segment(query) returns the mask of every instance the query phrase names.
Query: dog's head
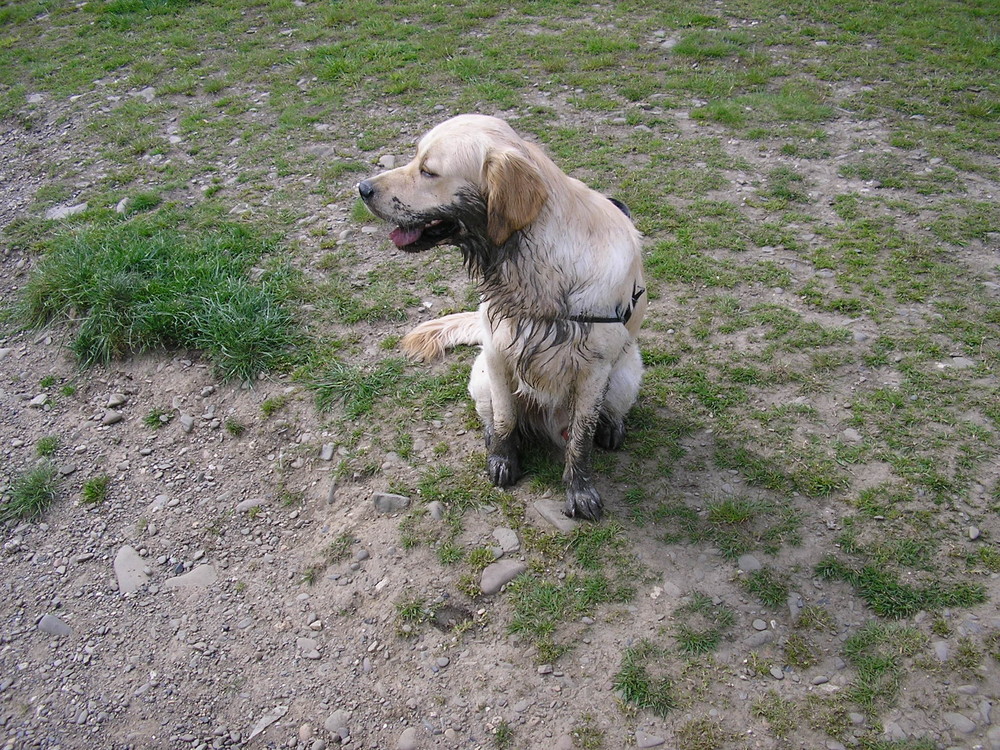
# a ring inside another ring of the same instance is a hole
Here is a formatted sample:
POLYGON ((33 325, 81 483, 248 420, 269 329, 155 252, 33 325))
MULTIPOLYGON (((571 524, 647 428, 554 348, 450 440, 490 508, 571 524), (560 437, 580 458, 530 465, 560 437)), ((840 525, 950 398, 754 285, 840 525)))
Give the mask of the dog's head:
POLYGON ((405 166, 385 172, 362 182, 358 186, 361 197, 375 214, 396 226, 389 235, 395 245, 404 251, 419 252, 441 244, 461 245, 466 241, 484 239, 497 246, 503 245, 514 233, 527 227, 537 218, 548 196, 538 165, 527 146, 504 121, 495 118, 477 115, 461 115, 445 121, 428 132, 419 142, 415 158, 405 166))

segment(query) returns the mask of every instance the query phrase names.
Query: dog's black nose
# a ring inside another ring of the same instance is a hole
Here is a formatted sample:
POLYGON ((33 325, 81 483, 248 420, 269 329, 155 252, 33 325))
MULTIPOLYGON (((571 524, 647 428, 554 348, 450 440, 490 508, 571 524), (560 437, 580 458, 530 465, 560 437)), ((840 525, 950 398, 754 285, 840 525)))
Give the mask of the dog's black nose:
POLYGON ((365 180, 359 183, 358 188, 361 197, 366 200, 372 197, 375 191, 374 187, 369 180, 365 180))

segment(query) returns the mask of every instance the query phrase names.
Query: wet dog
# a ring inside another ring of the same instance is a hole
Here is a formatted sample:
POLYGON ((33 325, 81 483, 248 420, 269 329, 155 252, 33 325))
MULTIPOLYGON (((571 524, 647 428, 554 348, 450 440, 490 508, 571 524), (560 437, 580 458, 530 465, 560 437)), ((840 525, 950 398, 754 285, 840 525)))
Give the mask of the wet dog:
POLYGON ((624 418, 637 396, 643 371, 636 337, 646 309, 640 237, 624 207, 562 172, 537 146, 519 137, 505 121, 481 115, 459 115, 436 126, 421 139, 412 162, 359 183, 360 197, 376 215, 395 225, 389 237, 400 250, 416 253, 444 243, 460 248, 471 276, 479 283, 482 302, 478 311, 453 314, 419 325, 401 341, 408 354, 428 361, 441 356, 447 348, 463 343, 483 347, 473 366, 469 390, 485 428, 488 475, 497 486, 511 486, 521 476, 521 450, 528 437, 543 435, 565 449, 566 515, 596 520, 602 515, 602 500, 590 473, 593 446, 618 449, 625 438, 624 418))

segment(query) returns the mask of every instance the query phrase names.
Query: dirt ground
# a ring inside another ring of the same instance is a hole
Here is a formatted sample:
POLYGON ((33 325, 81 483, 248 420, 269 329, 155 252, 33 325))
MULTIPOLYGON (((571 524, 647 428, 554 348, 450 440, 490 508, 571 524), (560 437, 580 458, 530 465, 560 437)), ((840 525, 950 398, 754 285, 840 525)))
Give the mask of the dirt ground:
MULTIPOLYGON (((400 511, 380 511, 373 498, 394 484, 412 482, 439 460, 431 447, 445 440, 456 457, 480 449, 480 439, 458 411, 420 427, 409 461, 389 453, 376 477, 334 482, 331 426, 301 386, 283 378, 261 380, 253 389, 219 382, 195 353, 156 353, 80 373, 65 347, 64 331, 9 329, 0 343, 0 451, 10 475, 34 462, 39 438, 57 435, 61 496, 41 521, 3 529, 0 559, 0 736, 5 748, 189 748, 254 747, 465 748, 678 747, 682 730, 708 718, 726 731, 721 748, 838 748, 872 732, 872 718, 847 710, 842 745, 800 715, 783 739, 752 706, 772 693, 799 703, 836 698, 855 677, 841 650, 848 634, 873 617, 845 584, 815 579, 791 595, 788 607, 764 608, 737 585, 741 569, 709 544, 664 544, 655 527, 629 527, 626 534, 646 572, 629 604, 609 605, 563 627, 578 646, 552 664, 540 664, 529 640, 508 633, 511 611, 503 593, 471 598, 458 587, 459 570, 444 566, 426 545, 406 550, 400 539, 400 511), (676 610, 694 588, 734 611, 736 621, 715 654, 672 674, 681 704, 665 718, 622 710, 611 683, 626 647, 670 632, 676 610), (831 629, 811 635, 820 658, 806 669, 783 664, 782 653, 802 606, 820 605, 835 617, 831 629), (418 595, 448 615, 420 625, 412 638, 400 633, 398 604, 418 595), (111 476, 109 499, 92 509, 79 502, 82 483, 101 473, 111 476), (304 574, 345 533, 354 539, 345 556, 306 580, 304 574), (279 395, 290 397, 280 415, 265 420, 260 404, 279 395), (142 419, 157 406, 175 417, 154 431, 142 419), (754 654, 774 666, 757 674, 747 662, 754 654), (248 426, 236 437, 223 427, 228 418, 248 426)), ((1000 747, 996 704, 1000 683, 994 661, 972 679, 948 666, 959 639, 999 629, 1000 580, 987 577, 987 604, 943 614, 954 635, 927 647, 924 667, 905 677, 898 705, 884 715, 876 736, 892 739, 928 737, 941 747, 1000 747)), ((10 126, 0 136, 0 227, 23 215, 44 180, 33 164, 74 158, 67 120, 81 115, 50 110, 29 133, 10 126)), ((704 430, 682 439, 690 463, 703 454, 707 470, 677 470, 672 484, 694 510, 721 496, 767 497, 735 472, 711 468, 715 436, 704 430)), ((833 550, 845 509, 836 498, 820 501, 792 498, 803 519, 800 546, 787 546, 770 561, 784 569, 811 570, 819 558, 833 550)), ((313 207, 333 232, 352 228, 362 253, 385 252, 384 237, 351 224, 347 203, 313 207)), ((503 515, 489 507, 468 513, 459 544, 495 546, 503 515)), ((35 259, 4 246, 0 255, 0 294, 11 304, 35 259)), ((535 506, 553 500, 523 482, 511 491, 525 506, 528 523, 548 533, 555 530, 535 506)), ((611 512, 621 511, 620 486, 601 478, 611 512)), ((372 332, 367 351, 378 357, 378 336, 403 333, 409 323, 372 332)), ((867 126, 845 121, 830 124, 844 139, 867 126)), ((869 466, 857 486, 879 483, 879 466, 869 466)), ((818 398, 834 411, 838 393, 818 398)), ((503 558, 519 561, 523 553, 511 549, 503 558)), ((741 191, 740 175, 732 175, 732 191, 741 191)))

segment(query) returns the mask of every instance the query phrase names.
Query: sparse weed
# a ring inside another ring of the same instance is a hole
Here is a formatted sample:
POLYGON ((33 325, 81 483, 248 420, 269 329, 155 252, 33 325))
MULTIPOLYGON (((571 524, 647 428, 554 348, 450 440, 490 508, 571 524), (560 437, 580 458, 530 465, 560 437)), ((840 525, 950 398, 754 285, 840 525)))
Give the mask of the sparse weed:
POLYGON ((103 474, 86 480, 82 486, 81 498, 83 503, 89 506, 98 505, 102 503, 106 500, 110 483, 110 476, 103 474))
POLYGON ((41 457, 50 457, 55 454, 59 447, 60 441, 57 436, 46 436, 39 439, 36 443, 36 452, 41 457))
POLYGON ((154 429, 158 429, 169 423, 174 418, 174 413, 165 409, 157 408, 152 408, 143 418, 143 424, 148 427, 154 429))

